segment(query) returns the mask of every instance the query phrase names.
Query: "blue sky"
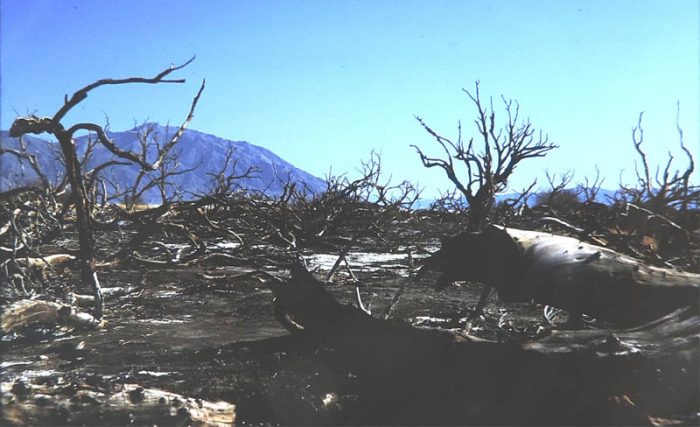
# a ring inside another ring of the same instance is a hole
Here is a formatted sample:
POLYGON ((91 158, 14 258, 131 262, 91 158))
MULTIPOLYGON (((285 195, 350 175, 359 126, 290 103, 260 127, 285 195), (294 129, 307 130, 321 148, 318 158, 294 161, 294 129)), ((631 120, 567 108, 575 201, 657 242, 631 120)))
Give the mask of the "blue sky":
POLYGON ((422 185, 427 196, 452 187, 441 171, 424 169, 410 144, 422 146, 428 153, 439 154, 438 148, 413 118, 417 114, 445 136, 454 137, 459 119, 466 133, 474 135, 474 110, 461 90, 481 81, 482 96, 515 98, 537 129, 543 129, 560 148, 545 158, 521 164, 510 185, 519 190, 535 178, 545 184, 544 171, 560 173, 573 168, 576 182, 595 175, 595 164, 606 178, 605 187, 615 188, 622 169, 626 180, 633 178, 634 154, 630 133, 640 111, 645 111, 645 144, 653 164, 664 162, 669 149, 678 157, 679 167, 685 167, 675 128, 676 104, 679 100, 686 144, 697 154, 699 135, 700 17, 697 0, 611 1, 236 1, 120 0, 84 1, 0 0, 0 128, 7 129, 18 114, 52 115, 60 106, 64 95, 103 77, 153 76, 171 63, 181 63, 196 54, 197 60, 177 75, 188 79, 185 85, 134 85, 98 89, 66 118, 65 123, 109 120, 113 130, 125 130, 145 120, 180 124, 203 77, 208 83, 190 128, 267 147, 297 166, 321 177, 332 167, 335 173, 352 172, 373 148, 381 152, 385 170, 396 180, 409 179, 422 185))

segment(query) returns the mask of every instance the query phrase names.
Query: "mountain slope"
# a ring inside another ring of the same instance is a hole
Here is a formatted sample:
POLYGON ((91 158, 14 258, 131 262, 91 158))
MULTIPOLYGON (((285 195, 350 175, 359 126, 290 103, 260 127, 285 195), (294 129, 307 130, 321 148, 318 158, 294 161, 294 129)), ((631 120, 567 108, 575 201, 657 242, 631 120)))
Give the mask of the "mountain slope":
MULTIPOLYGON (((267 149, 242 141, 232 141, 194 130, 186 130, 171 153, 177 160, 177 171, 193 170, 168 178, 172 185, 167 190, 171 194, 176 190, 184 192, 185 198, 208 192, 214 183, 211 174, 217 174, 222 168, 229 150, 234 150, 235 168, 233 172, 238 175, 253 167, 256 171, 252 177, 236 181, 241 188, 250 191, 263 191, 269 195, 279 195, 287 178, 314 193, 322 192, 325 187, 324 181, 292 165, 267 149)), ((34 136, 26 136, 25 141, 29 152, 36 155, 38 163, 51 181, 56 182, 64 175, 60 160, 60 150, 56 142, 34 136)), ((37 177, 26 162, 20 162, 15 156, 6 154, 0 157, 0 192, 36 181, 37 177)), ((122 149, 140 153, 141 149, 138 137, 140 132, 150 127, 152 137, 163 145, 178 129, 149 123, 124 132, 108 132, 108 136, 122 149)), ((132 185, 138 169, 135 165, 125 166, 112 166, 103 170, 100 175, 121 188, 126 188, 132 185)), ((116 157, 98 143, 87 165, 89 170, 116 157)), ((0 147, 17 149, 20 142, 5 131, 0 131, 0 147)), ((89 136, 82 136, 75 139, 80 154, 84 153, 89 136)), ((160 200, 159 194, 154 188, 145 195, 144 202, 156 202, 160 200)), ((153 160, 155 152, 155 148, 149 150, 149 161, 153 160)))

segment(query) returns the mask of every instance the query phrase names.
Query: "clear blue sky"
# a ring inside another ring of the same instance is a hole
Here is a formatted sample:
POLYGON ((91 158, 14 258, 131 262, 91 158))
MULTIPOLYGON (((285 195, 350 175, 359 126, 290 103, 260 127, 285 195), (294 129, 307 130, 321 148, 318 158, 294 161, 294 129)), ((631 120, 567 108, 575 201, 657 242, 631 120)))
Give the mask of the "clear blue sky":
POLYGON ((544 159, 521 165, 511 186, 519 190, 537 176, 544 183, 544 169, 559 173, 574 168, 577 181, 594 174, 596 163, 606 178, 606 187, 615 189, 621 169, 632 172, 634 155, 630 133, 640 111, 645 111, 646 147, 654 164, 663 162, 671 149, 684 164, 675 129, 676 100, 680 102, 686 144, 698 153, 700 53, 698 0, 608 1, 276 1, 107 0, 97 1, 57 0, 0 0, 1 128, 7 129, 17 114, 51 115, 60 107, 64 95, 102 77, 152 76, 172 62, 179 63, 196 54, 198 59, 178 75, 187 79, 184 85, 135 85, 99 89, 66 118, 66 124, 85 120, 103 123, 108 115, 113 130, 123 130, 146 120, 180 124, 203 77, 208 82, 191 128, 235 140, 245 140, 270 149, 301 168, 322 177, 332 165, 334 172, 351 172, 374 148, 382 153, 385 169, 395 180, 408 179, 421 183, 427 196, 452 187, 440 170, 425 170, 409 144, 418 144, 436 155, 438 147, 413 119, 417 114, 445 136, 455 136, 458 119, 463 121, 465 131, 472 134, 474 110, 461 90, 480 78, 483 95, 505 96, 519 100, 522 111, 561 148, 544 159))

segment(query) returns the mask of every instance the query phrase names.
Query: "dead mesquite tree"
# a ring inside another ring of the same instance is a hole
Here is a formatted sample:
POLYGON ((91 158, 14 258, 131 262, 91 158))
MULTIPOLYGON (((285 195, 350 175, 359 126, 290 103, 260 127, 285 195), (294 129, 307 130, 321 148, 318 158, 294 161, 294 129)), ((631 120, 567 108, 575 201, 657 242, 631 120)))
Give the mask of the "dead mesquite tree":
POLYGON ((77 132, 84 131, 92 132, 97 135, 97 141, 119 158, 138 165, 145 170, 157 170, 166 158, 169 152, 176 144, 193 117, 194 111, 205 85, 203 81, 198 92, 193 101, 188 116, 170 141, 163 146, 156 159, 150 163, 145 157, 121 149, 108 137, 103 127, 93 123, 77 123, 67 129, 61 122, 67 113, 88 97, 89 92, 102 86, 118 85, 138 83, 152 84, 169 83, 184 83, 185 79, 167 79, 168 75, 189 65, 195 57, 178 66, 173 65, 151 78, 135 77, 120 79, 102 79, 86 86, 74 93, 71 98, 65 97, 63 106, 51 117, 38 117, 33 115, 16 119, 11 126, 10 137, 21 137, 27 134, 36 134, 47 133, 53 135, 59 142, 63 156, 63 160, 72 194, 70 203, 75 206, 80 249, 79 257, 81 280, 92 288, 95 298, 95 316, 100 319, 103 314, 103 300, 100 285, 95 268, 95 244, 93 232, 93 222, 86 184, 77 152, 74 136, 77 132))
POLYGON ((678 134, 680 147, 688 159, 688 165, 682 173, 678 170, 672 171, 674 157, 672 153, 668 152, 668 159, 662 171, 658 165, 653 176, 646 153, 642 147, 644 140, 644 133, 642 125, 643 112, 639 113, 638 123, 632 130, 632 141, 635 149, 640 158, 642 171, 635 161, 635 170, 637 181, 637 188, 632 188, 621 185, 620 194, 624 200, 637 204, 641 204, 659 214, 666 214, 671 209, 685 213, 691 206, 696 207, 700 201, 700 187, 690 183, 690 178, 695 169, 694 159, 689 149, 684 145, 683 132, 679 122, 679 106, 677 109, 676 127, 678 134))
POLYGON ((596 172, 595 178, 592 181, 587 178, 589 177, 584 177, 584 182, 577 185, 579 194, 581 194, 583 198, 583 202, 589 204, 597 202, 599 192, 605 179, 600 177, 600 171, 597 165, 596 168, 595 166, 596 172))
POLYGON ((549 188, 543 192, 536 195, 534 203, 538 206, 545 206, 552 211, 556 213, 563 213, 569 210, 574 210, 581 205, 579 198, 580 191, 577 189, 567 188, 574 178, 574 172, 570 170, 562 174, 550 173, 547 169, 545 173, 549 188))
POLYGON ((498 127, 492 98, 488 107, 484 105, 480 96, 479 85, 477 80, 474 93, 464 90, 477 109, 476 125, 479 133, 478 141, 471 137, 465 145, 462 134, 461 123, 459 124, 457 142, 440 135, 426 124, 420 117, 415 117, 424 129, 438 142, 445 154, 444 158, 427 156, 419 147, 412 145, 416 150, 424 166, 428 168, 437 167, 443 170, 447 176, 466 199, 469 206, 468 227, 469 231, 476 231, 483 227, 494 204, 495 194, 506 189, 508 180, 519 163, 529 158, 542 157, 557 146, 550 143, 547 136, 535 130, 528 119, 521 119, 519 104, 502 96, 507 122, 498 127), (466 175, 460 177, 454 162, 461 162, 466 168, 466 175))

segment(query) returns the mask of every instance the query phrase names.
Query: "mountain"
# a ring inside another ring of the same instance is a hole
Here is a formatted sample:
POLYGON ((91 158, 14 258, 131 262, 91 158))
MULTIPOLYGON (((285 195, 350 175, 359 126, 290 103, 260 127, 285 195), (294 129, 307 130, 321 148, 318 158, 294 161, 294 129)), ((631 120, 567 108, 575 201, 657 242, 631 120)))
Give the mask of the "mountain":
MULTIPOLYGON (((594 201, 599 203, 610 204, 617 192, 616 190, 600 189, 597 194, 594 201)), ((507 200, 517 200, 521 193, 513 192, 508 193, 500 193, 495 196, 496 204, 507 200)), ((419 199, 414 206, 417 209, 427 209, 438 199, 432 198, 427 199, 419 199)), ((537 195, 546 193, 541 191, 542 192, 536 192, 528 199, 527 203, 530 208, 536 205, 537 195)), ((579 200, 584 201, 584 197, 583 193, 578 195, 579 200)), ((566 190, 577 190, 577 188, 570 188, 566 190)))
MULTIPOLYGON (((61 156, 60 148, 56 142, 50 142, 35 136, 26 136, 24 140, 27 152, 36 156, 40 168, 51 181, 58 181, 62 175, 63 168, 58 160, 61 156)), ((0 156, 0 191, 6 191, 16 187, 33 183, 39 179, 27 161, 6 152, 0 156)), ((11 138, 8 131, 0 131, 0 149, 7 150, 16 150, 21 151, 19 139, 15 138, 11 138)))
MULTIPOLYGON (((235 174, 241 174, 251 167, 257 169, 253 177, 237 180, 241 188, 250 191, 262 191, 271 196, 280 195, 287 177, 300 188, 304 186, 312 193, 322 192, 325 188, 324 181, 294 166, 267 149, 242 141, 232 141, 194 130, 187 129, 171 152, 178 164, 175 170, 185 172, 168 178, 173 185, 168 191, 172 193, 177 188, 185 193, 185 198, 208 192, 214 183, 212 175, 219 172, 223 166, 229 150, 234 150, 235 174)), ((40 168, 52 182, 58 182, 64 175, 58 142, 35 136, 25 136, 27 152, 35 155, 40 168)), ((0 192, 36 181, 38 177, 26 161, 20 161, 15 155, 5 154, 0 156, 0 192)), ((145 124, 124 132, 107 132, 108 137, 121 149, 141 153, 141 147, 138 136, 143 131, 150 128, 152 138, 162 144, 168 141, 176 131, 177 127, 145 124)), ((103 170, 99 175, 123 188, 127 188, 134 182, 138 169, 135 165, 123 166, 111 166, 103 170)), ((86 167, 91 168, 117 158, 103 146, 98 143, 86 167)), ((20 145, 18 138, 11 138, 8 131, 0 131, 0 148, 18 149, 20 145)), ((86 134, 75 139, 80 156, 84 153, 89 138, 86 134)), ((152 189, 143 198, 143 202, 152 203, 160 201, 158 190, 152 189)), ((155 146, 149 152, 149 161, 153 161, 155 150, 155 146)))

